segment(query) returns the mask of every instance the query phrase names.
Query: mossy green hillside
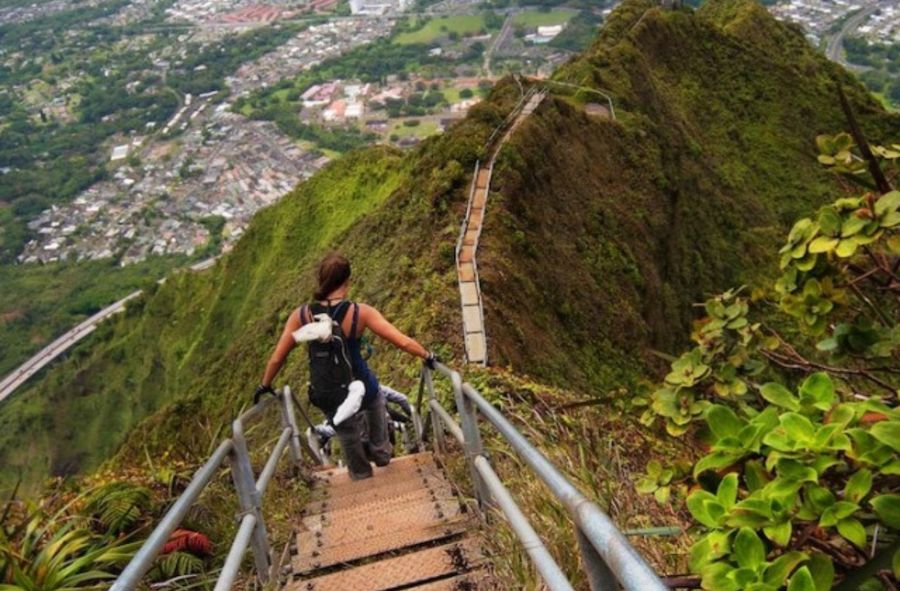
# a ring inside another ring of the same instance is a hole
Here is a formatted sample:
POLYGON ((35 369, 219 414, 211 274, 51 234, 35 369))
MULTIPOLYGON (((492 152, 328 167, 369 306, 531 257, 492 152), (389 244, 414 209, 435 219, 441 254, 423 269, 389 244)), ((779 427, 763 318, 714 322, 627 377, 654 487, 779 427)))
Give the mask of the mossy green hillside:
POLYGON ((613 99, 617 120, 585 114, 584 102, 607 103, 601 95, 584 90, 546 100, 509 140, 497 164, 479 258, 492 361, 561 384, 606 391, 631 382, 655 361, 649 350, 678 351, 695 316, 692 305, 725 288, 748 282, 763 269, 771 269, 773 248, 798 216, 833 198, 840 185, 816 160, 815 135, 846 129, 834 84, 843 84, 868 135, 874 140, 896 137, 900 119, 887 113, 845 72, 815 53, 796 30, 778 22, 753 1, 708 2, 702 10, 664 11, 647 2, 628 0, 611 15, 594 47, 556 73, 556 80, 606 92, 613 99))
MULTIPOLYGON (((815 165, 813 136, 846 127, 829 84, 832 76, 846 81, 854 105, 872 139, 898 134, 884 130, 896 124, 850 78, 805 50, 777 53, 757 46, 711 12, 663 12, 644 2, 628 0, 613 15, 594 47, 557 74, 560 80, 612 91, 619 119, 615 122, 587 115, 582 108, 590 93, 552 97, 515 133, 499 159, 479 255, 492 361, 577 393, 629 385, 652 364, 647 348, 675 350, 692 315, 691 303, 752 276, 768 261, 762 243, 777 241, 794 214, 826 199, 837 185, 815 165)), ((344 250, 355 264, 353 296, 378 306, 403 329, 458 363, 461 349, 459 302, 452 259, 475 159, 485 159, 484 142, 520 95, 519 85, 507 79, 461 123, 406 154, 381 147, 352 153, 259 214, 235 249, 206 274, 176 274, 47 375, 44 381, 0 407, 0 463, 5 484, 22 468, 33 486, 42 475, 88 470, 121 448, 116 461, 124 465, 167 448, 195 460, 249 396, 287 315, 312 292, 314 263, 328 249, 344 250)), ((410 387, 417 364, 395 351, 380 346, 373 365, 390 383, 410 387)), ((302 391, 305 380, 303 354, 294 354, 281 379, 302 391)), ((797 34, 749 8, 753 24, 790 37, 797 34)))
MULTIPOLYGON (((249 398, 288 314, 311 296, 316 261, 330 248, 345 252, 354 262, 353 296, 378 306, 402 328, 429 344, 450 343, 444 351, 450 358, 459 314, 454 281, 452 244, 458 231, 458 210, 464 206, 467 172, 483 154, 484 141, 513 105, 517 86, 509 83, 450 133, 427 141, 410 155, 383 146, 352 153, 303 184, 277 204, 260 212, 234 250, 205 273, 175 273, 81 346, 34 387, 21 392, 0 407, 0 479, 9 487, 20 472, 32 490, 47 474, 62 475, 89 470, 111 456, 131 434, 121 461, 143 461, 145 447, 151 454, 167 448, 192 459, 205 455, 209 440, 249 398), (134 432, 139 422, 165 406, 163 410, 134 432)), ((417 365, 397 352, 382 350, 376 355, 375 367, 399 387, 409 385, 402 376, 416 371, 417 365)), ((303 391, 305 365, 302 353, 295 354, 279 381, 303 391)))

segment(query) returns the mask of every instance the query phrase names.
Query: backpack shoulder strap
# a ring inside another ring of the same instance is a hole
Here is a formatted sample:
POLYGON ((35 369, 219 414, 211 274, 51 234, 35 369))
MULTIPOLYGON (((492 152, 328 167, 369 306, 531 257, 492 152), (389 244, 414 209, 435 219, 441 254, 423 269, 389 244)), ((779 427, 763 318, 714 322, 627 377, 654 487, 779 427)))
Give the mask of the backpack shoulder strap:
POLYGON ((302 326, 308 323, 308 315, 309 305, 305 304, 298 309, 298 315, 301 327, 302 326))
POLYGON ((357 339, 357 329, 359 314, 360 309, 359 304, 354 302, 352 305, 354 306, 354 310, 353 314, 350 334, 350 338, 357 339))

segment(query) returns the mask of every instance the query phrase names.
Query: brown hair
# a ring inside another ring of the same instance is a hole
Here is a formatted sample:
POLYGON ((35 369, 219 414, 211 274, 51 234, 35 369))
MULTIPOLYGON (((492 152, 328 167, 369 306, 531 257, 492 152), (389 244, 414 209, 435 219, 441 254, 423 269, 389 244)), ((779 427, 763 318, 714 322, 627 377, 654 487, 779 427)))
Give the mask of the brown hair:
POLYGON ((317 300, 324 300, 335 290, 342 286, 351 277, 351 268, 349 260, 345 257, 337 252, 332 252, 325 256, 320 263, 317 271, 318 286, 314 292, 314 298, 317 300))

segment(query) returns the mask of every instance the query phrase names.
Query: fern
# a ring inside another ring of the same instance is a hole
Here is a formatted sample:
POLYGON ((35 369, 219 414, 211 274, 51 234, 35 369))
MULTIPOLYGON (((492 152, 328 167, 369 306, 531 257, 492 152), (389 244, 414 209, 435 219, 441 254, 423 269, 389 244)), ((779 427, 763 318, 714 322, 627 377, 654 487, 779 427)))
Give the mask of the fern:
POLYGON ((153 567, 149 574, 150 578, 155 581, 163 581, 174 578, 189 575, 203 573, 205 566, 203 559, 185 552, 173 552, 159 557, 153 567))
POLYGON ((151 495, 149 490, 143 487, 124 482, 114 482, 100 487, 89 496, 85 509, 90 514, 95 517, 107 533, 115 535, 132 529, 138 522, 144 513, 150 507, 151 495))

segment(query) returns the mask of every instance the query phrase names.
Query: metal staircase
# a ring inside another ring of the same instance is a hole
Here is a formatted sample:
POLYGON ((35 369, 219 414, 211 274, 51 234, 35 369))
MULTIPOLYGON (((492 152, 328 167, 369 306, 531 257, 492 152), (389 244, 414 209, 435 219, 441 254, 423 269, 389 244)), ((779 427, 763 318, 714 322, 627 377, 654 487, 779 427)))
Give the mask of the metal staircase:
POLYGON ((494 165, 504 143, 523 121, 534 112, 546 95, 545 91, 533 86, 524 94, 505 121, 494 130, 487 143, 494 149, 486 167, 482 167, 480 162, 476 163, 465 216, 456 248, 456 262, 462 312, 464 340, 467 363, 487 365, 487 340, 484 319, 483 302, 476 257, 476 253, 484 222, 494 165), (503 134, 499 142, 493 147, 495 136, 503 134))

